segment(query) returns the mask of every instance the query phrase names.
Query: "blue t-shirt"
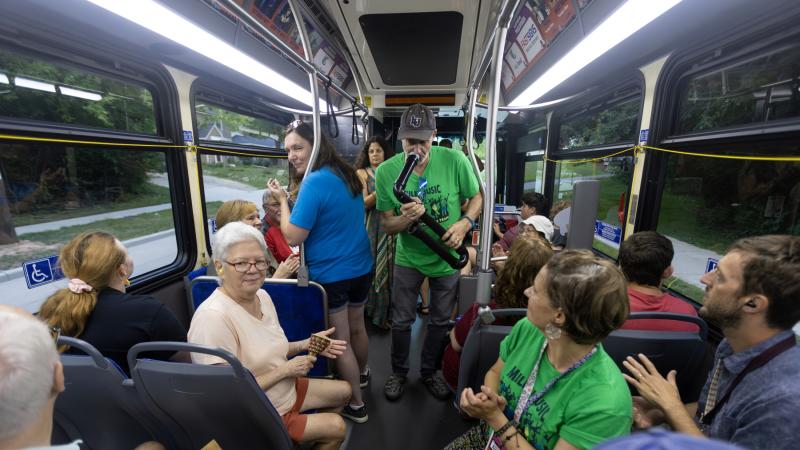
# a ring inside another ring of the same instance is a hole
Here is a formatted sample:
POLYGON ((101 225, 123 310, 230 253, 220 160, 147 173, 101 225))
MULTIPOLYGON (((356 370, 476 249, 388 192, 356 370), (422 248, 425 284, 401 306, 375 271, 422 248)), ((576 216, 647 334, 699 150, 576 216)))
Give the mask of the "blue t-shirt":
POLYGON ((302 183, 297 200, 290 217, 290 223, 310 231, 305 243, 306 258, 310 279, 320 283, 330 283, 355 278, 366 274, 372 270, 372 256, 364 222, 365 216, 363 198, 361 194, 353 196, 342 178, 326 166, 307 175, 302 183))

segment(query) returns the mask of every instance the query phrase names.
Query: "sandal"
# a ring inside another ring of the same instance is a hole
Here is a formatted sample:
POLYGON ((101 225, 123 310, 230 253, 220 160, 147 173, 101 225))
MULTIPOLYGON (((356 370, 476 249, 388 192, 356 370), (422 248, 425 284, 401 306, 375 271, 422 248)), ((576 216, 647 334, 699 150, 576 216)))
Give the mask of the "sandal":
POLYGON ((430 311, 429 305, 424 305, 421 303, 417 306, 417 310, 419 314, 423 315, 427 315, 431 312, 430 311))

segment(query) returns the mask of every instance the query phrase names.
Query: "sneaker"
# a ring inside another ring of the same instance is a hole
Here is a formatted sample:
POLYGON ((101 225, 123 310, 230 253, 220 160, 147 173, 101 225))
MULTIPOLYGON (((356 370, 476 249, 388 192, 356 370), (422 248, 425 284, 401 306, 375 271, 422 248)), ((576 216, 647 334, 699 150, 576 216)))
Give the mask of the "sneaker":
POLYGON ((425 385, 431 394, 436 398, 440 400, 446 400, 450 395, 450 390, 443 380, 435 374, 430 376, 424 377, 422 380, 425 385))
POLYGON ((357 409, 352 408, 348 403, 343 409, 340 413, 340 415, 356 423, 362 424, 368 421, 367 409, 364 403, 361 408, 357 409))
POLYGON ((365 374, 360 374, 360 386, 362 389, 367 387, 369 385, 369 381, 371 376, 371 371, 368 367, 367 370, 365 374))
POLYGON ((405 386, 407 379, 406 375, 392 374, 387 381, 384 388, 384 392, 387 399, 392 400, 392 401, 401 398, 405 391, 405 386))

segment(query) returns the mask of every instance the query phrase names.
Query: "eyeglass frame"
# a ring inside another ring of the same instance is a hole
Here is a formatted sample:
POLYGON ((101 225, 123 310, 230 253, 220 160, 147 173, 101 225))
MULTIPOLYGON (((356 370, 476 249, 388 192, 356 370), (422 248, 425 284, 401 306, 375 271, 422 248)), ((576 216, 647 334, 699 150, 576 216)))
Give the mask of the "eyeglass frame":
POLYGON ((256 270, 260 272, 265 272, 269 266, 269 264, 266 260, 253 262, 245 261, 241 261, 236 263, 232 263, 226 260, 222 260, 227 264, 233 267, 235 272, 240 273, 247 273, 251 267, 255 267, 256 270), (240 270, 236 267, 244 267, 243 264, 247 264, 247 266, 244 270, 240 270), (264 268, 259 268, 259 264, 263 264, 264 268))

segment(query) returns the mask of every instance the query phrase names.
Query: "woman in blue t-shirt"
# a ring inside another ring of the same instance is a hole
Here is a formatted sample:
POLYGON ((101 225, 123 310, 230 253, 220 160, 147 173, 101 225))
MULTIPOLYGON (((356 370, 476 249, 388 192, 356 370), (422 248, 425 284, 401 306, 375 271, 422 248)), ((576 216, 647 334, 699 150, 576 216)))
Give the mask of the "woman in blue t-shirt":
POLYGON ((302 180, 293 209, 290 211, 287 195, 277 180, 269 180, 269 187, 278 192, 281 210, 280 228, 290 247, 305 243, 305 255, 310 279, 321 284, 327 293, 330 325, 336 328, 333 338, 350 342, 347 351, 336 360, 337 372, 351 385, 353 392, 350 404, 343 409, 342 415, 358 423, 366 423, 367 417, 360 388, 368 382, 367 374, 368 342, 364 321, 364 307, 372 277, 373 264, 368 237, 364 225, 364 207, 361 182, 352 167, 339 156, 331 142, 322 135, 317 160, 312 168, 309 164, 314 137, 312 126, 298 120, 291 123, 286 130, 285 143, 289 161, 295 172, 295 184, 302 180))

